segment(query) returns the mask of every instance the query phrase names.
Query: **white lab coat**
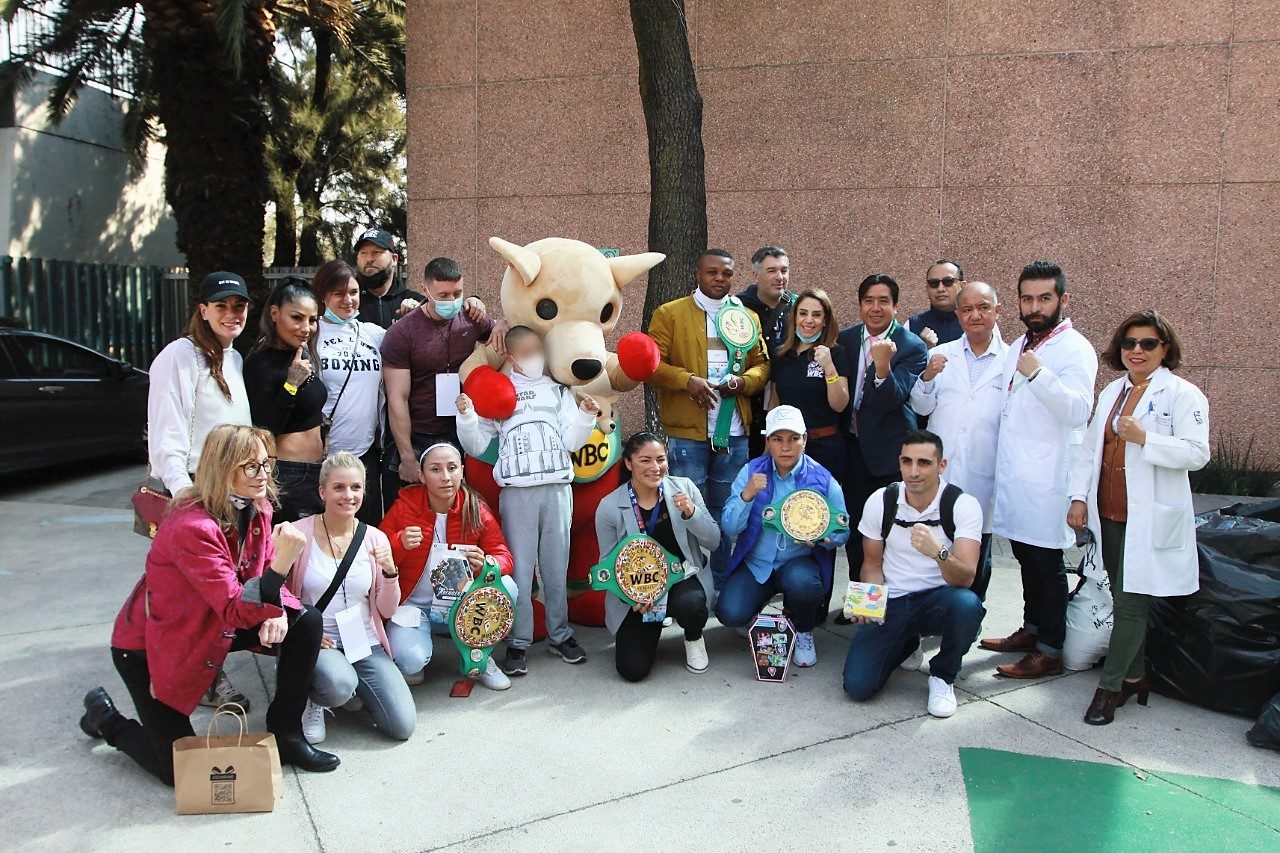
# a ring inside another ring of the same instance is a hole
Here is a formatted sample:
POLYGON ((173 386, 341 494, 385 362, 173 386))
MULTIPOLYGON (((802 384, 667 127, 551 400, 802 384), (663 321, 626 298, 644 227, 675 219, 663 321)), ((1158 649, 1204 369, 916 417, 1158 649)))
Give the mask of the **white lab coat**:
MULTIPOLYGON (((1199 577, 1192 495, 1187 472, 1201 469, 1210 458, 1207 398, 1196 386, 1161 366, 1151 377, 1151 381, 1134 414, 1147 433, 1145 445, 1126 444, 1124 461, 1128 519, 1125 531, 1123 581, 1123 591, 1163 597, 1186 595, 1197 591, 1199 577)), ((1071 474, 1069 493, 1072 500, 1084 500, 1088 507, 1088 525, 1099 543, 1101 539, 1097 499, 1107 418, 1129 382, 1125 376, 1110 383, 1099 395, 1097 407, 1071 474)))
POLYGON ((1092 408, 1098 361, 1095 350, 1085 337, 1073 329, 1067 329, 1047 341, 1036 351, 1044 367, 1031 383, 1015 371, 1026 335, 1020 337, 1008 347, 1002 379, 1004 398, 997 453, 993 532, 1015 541, 1046 548, 1066 548, 1073 544, 1076 536, 1066 523, 1068 500, 1068 479, 1075 451, 1081 443, 1092 408))
POLYGON ((976 499, 982 507, 984 518, 983 533, 991 533, 997 444, 1005 386, 1003 375, 1007 346, 996 329, 987 350, 995 356, 986 360, 981 380, 970 390, 966 336, 930 349, 929 356, 940 354, 947 358, 946 367, 930 382, 916 381, 910 396, 910 402, 916 413, 929 417, 928 428, 942 439, 947 461, 946 479, 976 499))

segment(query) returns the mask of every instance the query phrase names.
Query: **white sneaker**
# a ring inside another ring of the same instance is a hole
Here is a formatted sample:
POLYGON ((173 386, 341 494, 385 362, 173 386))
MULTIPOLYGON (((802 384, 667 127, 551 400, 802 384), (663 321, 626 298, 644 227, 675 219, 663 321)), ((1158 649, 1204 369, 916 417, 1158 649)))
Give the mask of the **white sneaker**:
POLYGON ((816 651, 812 632, 798 632, 796 636, 793 661, 796 666, 804 668, 815 666, 817 660, 816 651))
POLYGON ((956 712, 957 702, 952 685, 945 682, 939 678, 930 675, 928 679, 929 695, 927 707, 929 715, 940 718, 948 718, 956 712))
POLYGON ((423 684, 425 680, 425 667, 417 673, 412 675, 405 675, 406 684, 410 686, 415 686, 423 684))
POLYGON ((487 662, 485 671, 478 677, 478 681, 486 688, 497 691, 505 690, 511 687, 511 680, 500 668, 491 656, 487 662))
POLYGON ((917 648, 914 652, 905 659, 900 665, 901 669, 907 671, 919 671, 924 661, 923 649, 917 648))
POLYGON ((690 641, 685 639, 686 667, 690 672, 697 674, 705 673, 709 666, 709 659, 704 638, 700 636, 697 640, 690 641))
POLYGON ((327 736, 324 714, 328 710, 308 699, 307 703, 302 716, 302 725, 304 737, 308 743, 314 745, 323 742, 327 736))

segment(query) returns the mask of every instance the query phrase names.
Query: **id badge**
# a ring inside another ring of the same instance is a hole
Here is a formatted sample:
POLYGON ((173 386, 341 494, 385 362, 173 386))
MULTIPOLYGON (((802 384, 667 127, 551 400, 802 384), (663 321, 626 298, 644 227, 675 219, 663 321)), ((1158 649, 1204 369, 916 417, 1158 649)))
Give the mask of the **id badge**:
POLYGON ((363 610, 359 605, 355 605, 339 612, 335 615, 335 619, 343 650, 349 662, 353 664, 371 655, 371 648, 369 644, 363 610))
POLYGON ((421 624, 423 615, 421 609, 413 605, 400 605, 391 617, 391 622, 401 627, 413 629, 419 628, 421 624))

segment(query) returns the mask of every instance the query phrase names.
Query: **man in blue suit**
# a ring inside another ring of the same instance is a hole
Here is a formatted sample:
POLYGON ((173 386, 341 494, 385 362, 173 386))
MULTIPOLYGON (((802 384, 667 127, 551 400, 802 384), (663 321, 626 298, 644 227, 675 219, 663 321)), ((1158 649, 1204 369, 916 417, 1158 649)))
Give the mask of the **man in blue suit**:
MULTIPOLYGON (((904 435, 918 426, 909 399, 914 383, 927 364, 927 349, 923 341, 896 320, 899 286, 888 274, 878 273, 866 277, 857 288, 862 323, 841 331, 838 341, 854 357, 856 376, 849 378, 853 395, 846 413, 847 469, 840 474, 850 513, 856 515, 875 491, 899 479, 898 457, 904 435)), ((850 580, 859 580, 863 557, 862 536, 854 530, 846 546, 850 580)), ((848 624, 841 613, 835 620, 838 624, 848 624)))

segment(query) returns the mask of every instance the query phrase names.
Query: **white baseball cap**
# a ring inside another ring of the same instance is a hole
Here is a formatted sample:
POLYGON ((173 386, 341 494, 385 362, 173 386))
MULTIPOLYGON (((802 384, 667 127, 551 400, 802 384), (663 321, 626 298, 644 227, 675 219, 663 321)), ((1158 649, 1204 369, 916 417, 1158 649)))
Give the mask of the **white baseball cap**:
POLYGON ((781 405, 770 410, 767 414, 764 433, 767 438, 776 432, 784 430, 791 431, 801 435, 806 435, 806 427, 803 416, 798 408, 788 405, 781 405))

